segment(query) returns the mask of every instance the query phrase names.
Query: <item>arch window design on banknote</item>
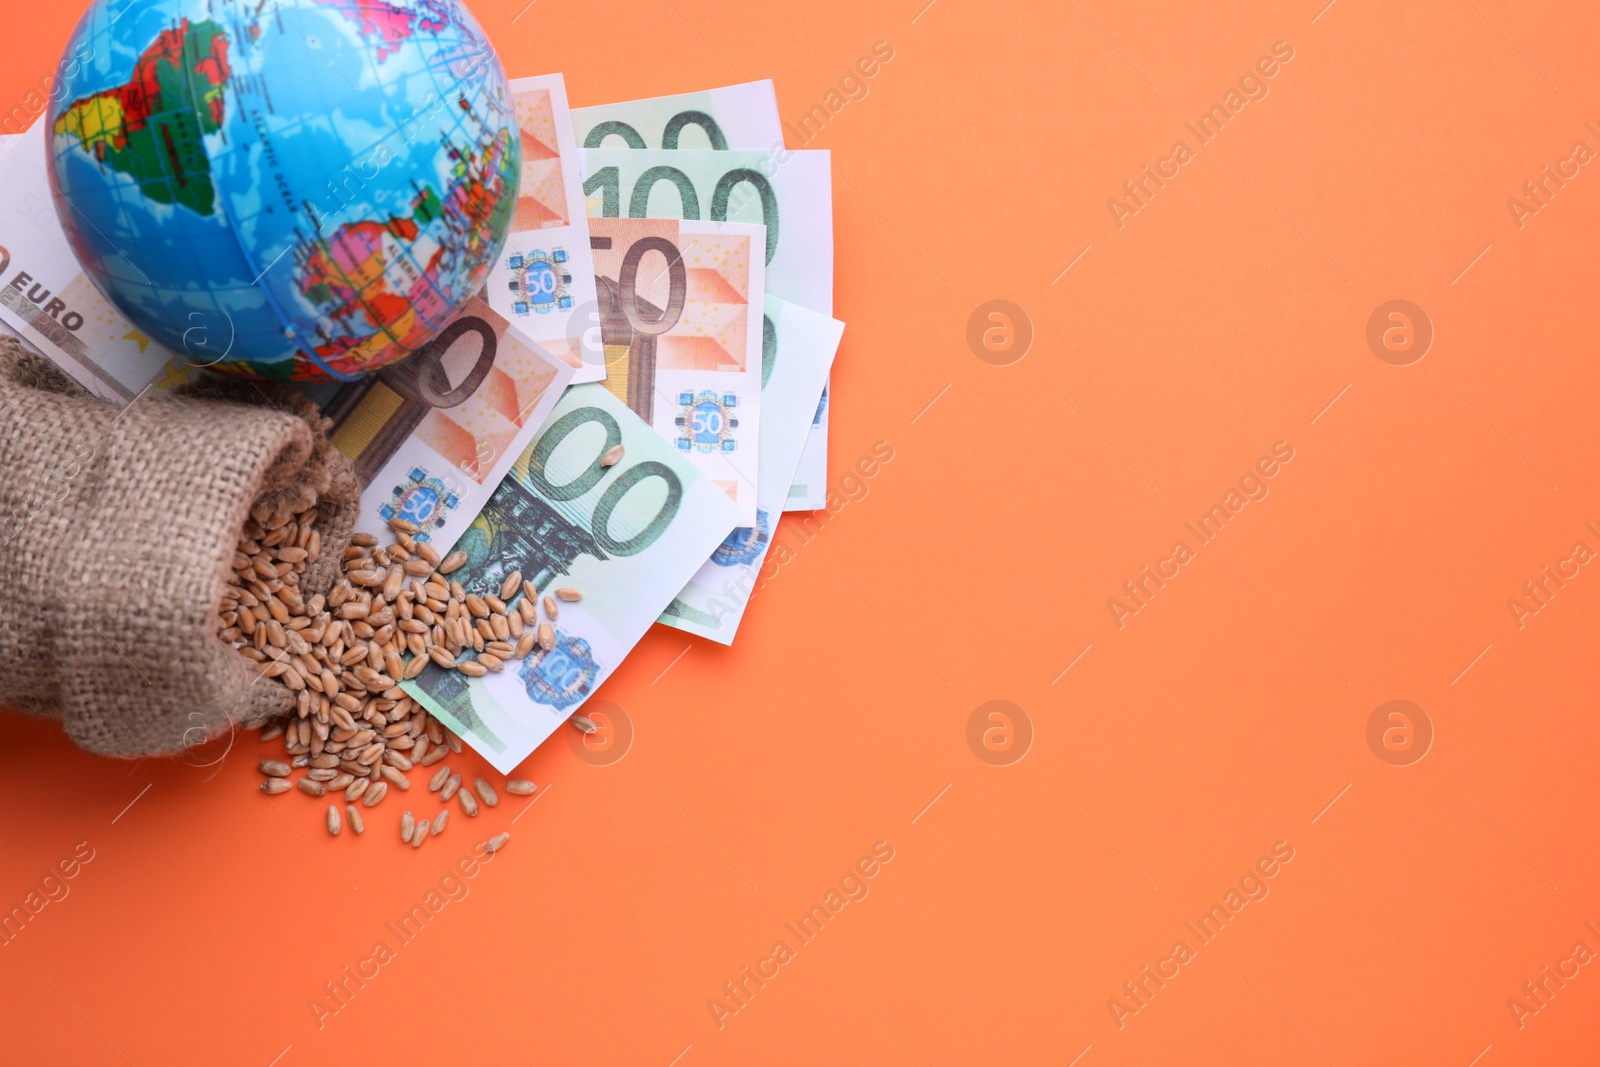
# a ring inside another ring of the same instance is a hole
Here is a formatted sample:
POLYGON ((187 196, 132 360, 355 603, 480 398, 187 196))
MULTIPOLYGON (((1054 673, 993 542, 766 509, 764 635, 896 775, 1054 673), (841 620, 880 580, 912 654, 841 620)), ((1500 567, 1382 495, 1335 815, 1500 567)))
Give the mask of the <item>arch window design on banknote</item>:
POLYGON ((506 577, 517 570, 542 591, 559 576, 569 574, 572 563, 582 554, 601 560, 608 558, 591 531, 575 522, 513 478, 508 478, 456 547, 467 554, 463 587, 479 596, 498 592, 506 577))

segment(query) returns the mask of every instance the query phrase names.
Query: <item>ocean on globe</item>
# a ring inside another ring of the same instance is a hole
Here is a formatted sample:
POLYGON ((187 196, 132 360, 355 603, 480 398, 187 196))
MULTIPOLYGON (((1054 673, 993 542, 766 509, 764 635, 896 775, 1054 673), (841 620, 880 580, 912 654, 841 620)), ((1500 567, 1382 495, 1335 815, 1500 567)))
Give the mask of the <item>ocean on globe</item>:
POLYGON ((416 351, 442 330, 483 284, 501 249, 517 196, 522 150, 504 70, 478 24, 456 0, 95 0, 70 39, 48 115, 47 147, 58 215, 87 274, 137 328, 193 363, 241 376, 275 380, 351 380, 416 351))

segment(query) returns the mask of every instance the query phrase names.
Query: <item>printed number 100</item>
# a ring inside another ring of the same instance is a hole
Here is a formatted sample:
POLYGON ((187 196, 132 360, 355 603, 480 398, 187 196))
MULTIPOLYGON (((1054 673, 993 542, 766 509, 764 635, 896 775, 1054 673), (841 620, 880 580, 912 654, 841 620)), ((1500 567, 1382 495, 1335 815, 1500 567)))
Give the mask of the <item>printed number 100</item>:
MULTIPOLYGON (((713 221, 727 221, 734 193, 739 186, 747 185, 754 190, 761 207, 761 221, 766 227, 766 263, 770 264, 777 248, 779 235, 779 204, 771 183, 760 171, 747 168, 736 168, 725 173, 719 180, 712 193, 709 218, 713 221)), ((650 218, 649 203, 651 194, 657 184, 664 180, 676 188, 680 197, 681 219, 701 220, 701 206, 699 196, 690 178, 675 166, 656 166, 645 170, 635 182, 629 202, 628 218, 650 218)), ((613 218, 621 217, 621 174, 617 166, 599 168, 584 184, 585 195, 602 194, 602 217, 613 218)))
POLYGON ((594 507, 590 520, 590 531, 600 549, 613 556, 630 556, 645 551, 669 528, 681 505, 684 490, 677 473, 661 462, 649 460, 630 465, 603 466, 603 456, 622 441, 622 430, 611 414, 598 407, 588 406, 566 413, 544 432, 530 457, 527 476, 530 488, 553 502, 575 500, 595 488, 604 479, 615 476, 594 507), (601 426, 605 437, 586 468, 568 482, 558 485, 548 480, 547 465, 554 452, 573 432, 590 423, 601 426), (623 541, 610 534, 610 519, 631 491, 650 479, 659 479, 667 489, 664 501, 642 530, 623 541))

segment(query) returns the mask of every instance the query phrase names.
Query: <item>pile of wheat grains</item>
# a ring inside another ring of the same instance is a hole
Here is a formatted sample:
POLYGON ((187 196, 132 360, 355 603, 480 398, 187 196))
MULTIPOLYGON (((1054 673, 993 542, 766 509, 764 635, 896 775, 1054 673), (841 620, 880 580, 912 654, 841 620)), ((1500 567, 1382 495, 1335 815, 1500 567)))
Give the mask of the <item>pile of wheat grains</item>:
MULTIPOLYGON (((221 607, 221 636, 257 665, 262 677, 295 693, 295 716, 261 729, 262 742, 283 738, 286 760, 261 760, 261 792, 272 796, 296 788, 317 799, 342 792, 346 810, 329 803, 326 829, 337 836, 346 822, 357 835, 366 828, 357 802, 370 810, 392 789, 410 790, 409 771, 434 765, 463 750, 461 742, 400 688, 399 681, 415 678, 430 663, 474 677, 496 672, 538 647, 551 650, 560 603, 580 600, 578 591, 564 588, 544 597, 518 571, 506 577, 497 596, 468 594, 450 575, 467 559, 460 551, 442 559, 432 546, 413 537, 418 528, 402 519, 390 522, 393 544, 381 547, 371 534, 357 534, 342 561, 342 575, 326 595, 301 596, 299 580, 321 551, 315 508, 297 513, 256 508, 243 531, 221 607)), ((467 817, 499 802, 497 790, 481 776, 465 789, 462 776, 443 764, 432 772, 427 785, 441 806, 454 798, 467 817)), ((448 810, 431 819, 401 815, 401 839, 415 848, 446 829, 448 810)), ((533 782, 513 779, 503 783, 508 794, 528 795, 536 791, 533 782)), ((484 844, 491 852, 503 846, 510 836, 503 832, 484 844)), ((574 716, 574 727, 593 733, 594 723, 574 716)))

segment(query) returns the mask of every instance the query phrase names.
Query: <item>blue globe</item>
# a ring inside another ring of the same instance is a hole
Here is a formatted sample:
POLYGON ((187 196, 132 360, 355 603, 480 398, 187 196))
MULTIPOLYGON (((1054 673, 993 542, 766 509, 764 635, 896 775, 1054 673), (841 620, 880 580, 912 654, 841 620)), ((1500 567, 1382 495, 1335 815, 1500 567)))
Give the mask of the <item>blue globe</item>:
POLYGON ((410 354, 436 336, 480 288, 500 253, 517 194, 522 152, 505 73, 481 29, 457 0, 95 0, 70 39, 49 113, 49 162, 58 214, 86 271, 103 293, 145 333, 192 361, 238 375, 277 380, 350 380, 410 354))

